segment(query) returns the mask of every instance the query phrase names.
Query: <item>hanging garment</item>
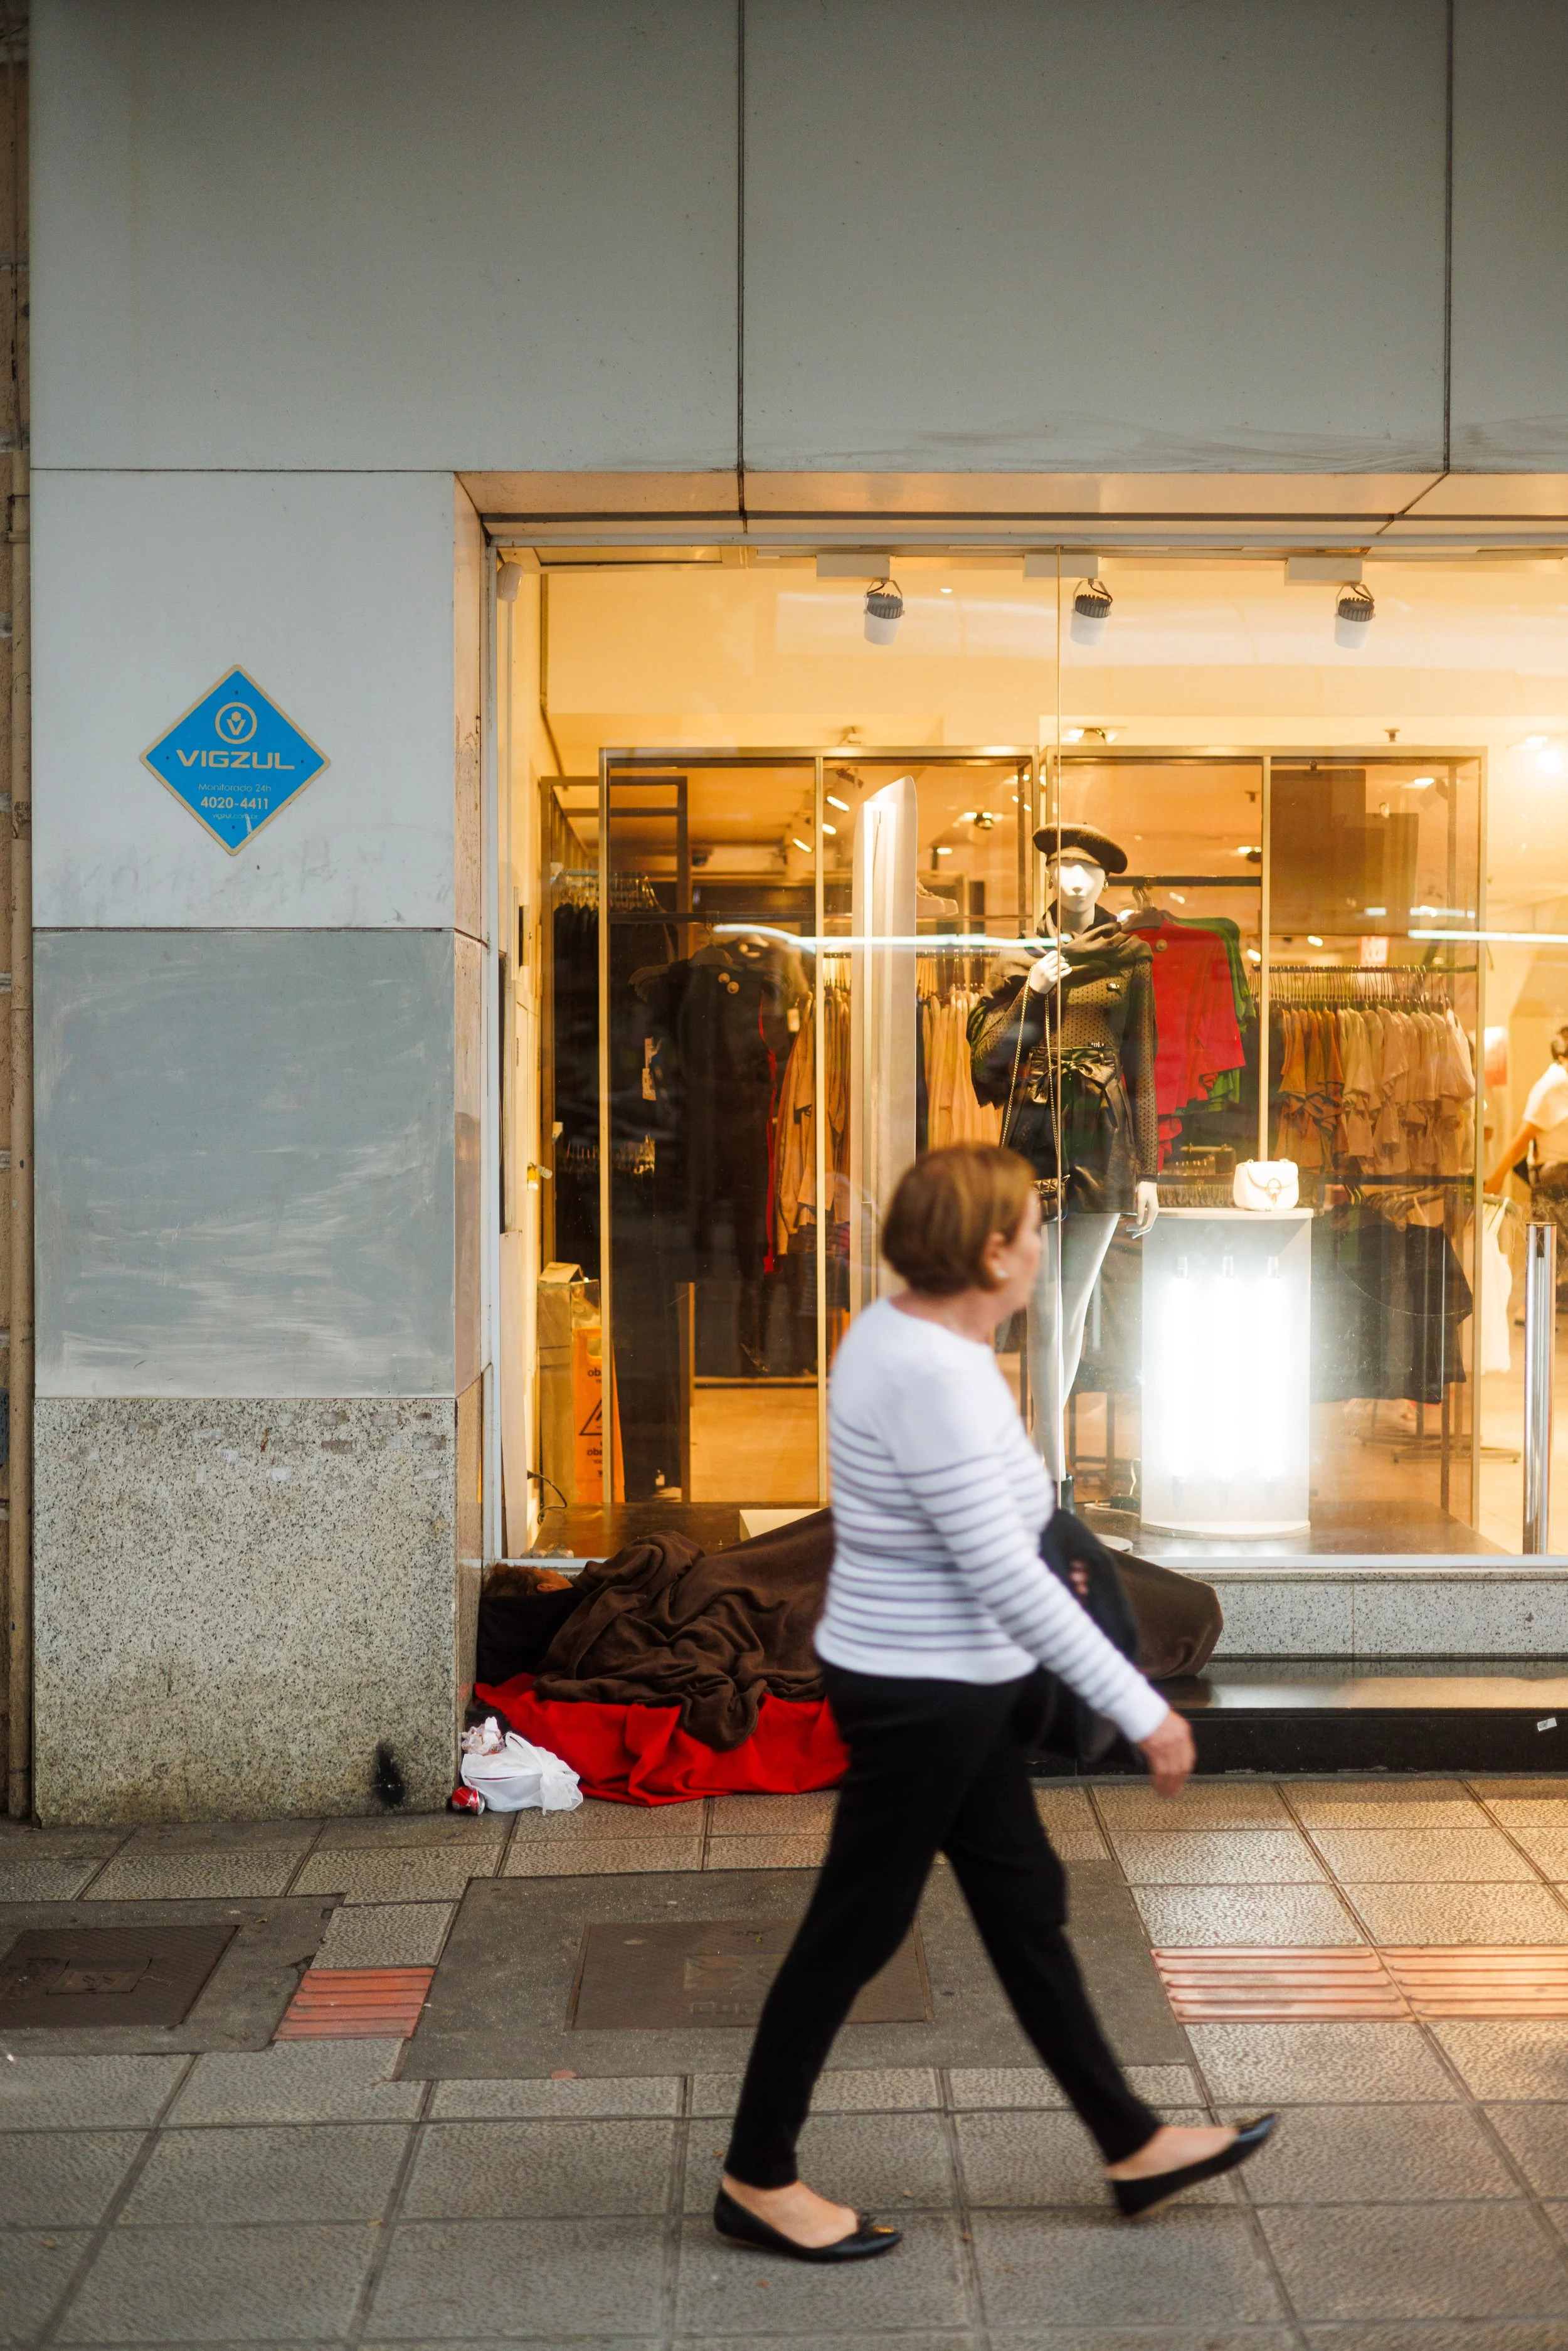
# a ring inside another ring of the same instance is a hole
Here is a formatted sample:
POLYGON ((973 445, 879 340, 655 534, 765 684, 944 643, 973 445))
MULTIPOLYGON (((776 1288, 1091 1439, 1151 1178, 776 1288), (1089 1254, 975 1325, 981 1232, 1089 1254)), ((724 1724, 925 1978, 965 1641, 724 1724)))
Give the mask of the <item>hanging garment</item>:
POLYGON ((1155 1083, 1163 1162, 1166 1148, 1181 1133, 1181 1113, 1192 1104, 1209 1102, 1218 1080, 1243 1068, 1245 1061, 1227 942, 1216 929, 1200 923, 1177 923, 1155 908, 1143 910, 1125 929, 1150 941, 1157 1040, 1155 1083))
POLYGON ((946 997, 932 995, 924 999, 922 1026, 925 1051, 927 1147, 934 1149, 962 1143, 998 1144, 1001 1134, 1001 1108, 981 1103, 976 1093, 970 1064, 967 1037, 968 1019, 978 1000, 971 990, 956 987, 946 997))
POLYGON ((1439 1405, 1446 1385, 1464 1380, 1460 1329, 1473 1310, 1472 1292, 1442 1227, 1396 1226, 1375 1209, 1354 1207, 1312 1219, 1312 1395, 1315 1402, 1381 1397, 1439 1405))

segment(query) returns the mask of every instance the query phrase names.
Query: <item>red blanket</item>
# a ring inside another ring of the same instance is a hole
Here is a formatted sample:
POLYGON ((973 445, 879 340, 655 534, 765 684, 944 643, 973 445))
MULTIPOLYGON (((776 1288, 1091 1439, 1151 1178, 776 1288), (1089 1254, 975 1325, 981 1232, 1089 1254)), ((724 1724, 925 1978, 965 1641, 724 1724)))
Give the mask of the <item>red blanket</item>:
POLYGON ((585 1795, 645 1806, 692 1800, 709 1794, 737 1792, 801 1792, 837 1784, 849 1761, 825 1699, 794 1701, 762 1693, 756 1729, 737 1746, 718 1750, 680 1729, 681 1707, 542 1699, 535 1695, 534 1677, 524 1673, 497 1687, 478 1684, 474 1694, 481 1705, 494 1709, 521 1736, 558 1755, 578 1772, 585 1795))

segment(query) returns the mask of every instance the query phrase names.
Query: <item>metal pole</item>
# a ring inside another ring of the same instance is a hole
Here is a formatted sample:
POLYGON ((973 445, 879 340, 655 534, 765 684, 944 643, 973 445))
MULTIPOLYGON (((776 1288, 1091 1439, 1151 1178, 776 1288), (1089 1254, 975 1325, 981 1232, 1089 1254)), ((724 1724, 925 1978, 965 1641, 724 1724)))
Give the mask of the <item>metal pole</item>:
POLYGON ((1530 1223, 1526 1228, 1525 1304, 1524 1501, 1522 1550, 1527 1553, 1544 1553, 1550 1548, 1550 1499, 1553 1405, 1556 1228, 1552 1224, 1530 1223))
POLYGON ((11 1168, 8 1592, 9 1652, 7 1809, 12 1818, 27 1819, 33 1809, 33 1421, 34 1401, 33 989, 32 868, 31 860, 29 471, 26 455, 13 455, 10 536, 12 587, 11 794, 11 1168))

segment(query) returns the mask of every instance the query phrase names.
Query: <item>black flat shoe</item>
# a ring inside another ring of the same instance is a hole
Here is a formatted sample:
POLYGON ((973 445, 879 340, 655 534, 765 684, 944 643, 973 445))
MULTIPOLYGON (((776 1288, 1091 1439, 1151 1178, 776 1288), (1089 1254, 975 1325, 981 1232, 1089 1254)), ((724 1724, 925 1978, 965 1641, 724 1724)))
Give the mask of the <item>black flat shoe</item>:
POLYGON ((1218 2155, 1203 2161, 1145 2178, 1111 2179, 1118 2208, 1124 2217, 1134 2217, 1189 2187, 1225 2173, 1245 2162, 1265 2144, 1276 2126, 1277 2116, 1271 2112, 1239 2126, 1236 2139, 1218 2155))
POLYGON ((855 2231, 821 2247, 810 2247, 794 2241, 743 2208, 722 2188, 716 2195, 713 2218, 716 2232, 736 2241, 806 2262, 834 2263, 871 2258, 890 2251, 901 2241, 902 2231, 893 2226, 875 2222, 864 2215, 858 2216, 855 2231))

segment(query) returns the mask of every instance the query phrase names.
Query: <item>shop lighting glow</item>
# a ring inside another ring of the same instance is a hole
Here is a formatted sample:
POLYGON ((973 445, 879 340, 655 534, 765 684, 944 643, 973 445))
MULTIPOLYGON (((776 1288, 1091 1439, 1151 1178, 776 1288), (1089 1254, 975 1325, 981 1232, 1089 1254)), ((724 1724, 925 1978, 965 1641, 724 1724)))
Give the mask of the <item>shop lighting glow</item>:
POLYGON ((1311 1418, 1307 1365, 1310 1322, 1311 1219, 1303 1215, 1270 1216, 1196 1210, 1164 1215, 1143 1244, 1143 1516, 1145 1524, 1175 1531, 1244 1539, 1292 1533, 1308 1524, 1311 1418))
POLYGON ((845 813, 851 812, 849 805, 830 792, 825 794, 828 804, 845 813))
POLYGON ((1316 935, 1308 935, 1308 944, 1317 947, 1322 947, 1325 943, 1323 938, 1316 935))
POLYGON ((1086 730, 1081 726, 1063 729, 1061 738, 1064 743, 1075 744, 1082 741, 1086 730))
POLYGON ((810 855, 812 852, 810 844, 796 836, 791 838, 794 846, 807 855, 810 855))
POLYGON ((1385 917, 1388 910, 1385 906, 1378 905, 1368 905, 1363 910, 1366 916, 1374 918, 1379 918, 1385 917))
POLYGON ((837 954, 853 951, 883 951, 925 949, 942 952, 981 951, 995 956, 1043 951, 1043 943, 984 934, 944 933, 915 935, 804 935, 756 922, 729 922, 712 925, 714 935, 767 938, 797 950, 837 954))
POLYGON ((823 833, 829 836, 837 837, 838 827, 824 820, 821 828, 823 833))
POLYGON ((1414 790, 1423 790, 1434 787, 1437 779, 1433 776, 1424 776, 1410 779, 1406 788, 1414 790))
POLYGON ((1531 735, 1521 739, 1509 747, 1513 749, 1533 752, 1539 752, 1547 748, 1550 738, 1543 735, 1531 735))
POLYGON ((1406 935, 1413 940, 1521 944, 1546 946, 1568 946, 1568 933, 1552 933, 1534 931, 1412 927, 1406 935))

